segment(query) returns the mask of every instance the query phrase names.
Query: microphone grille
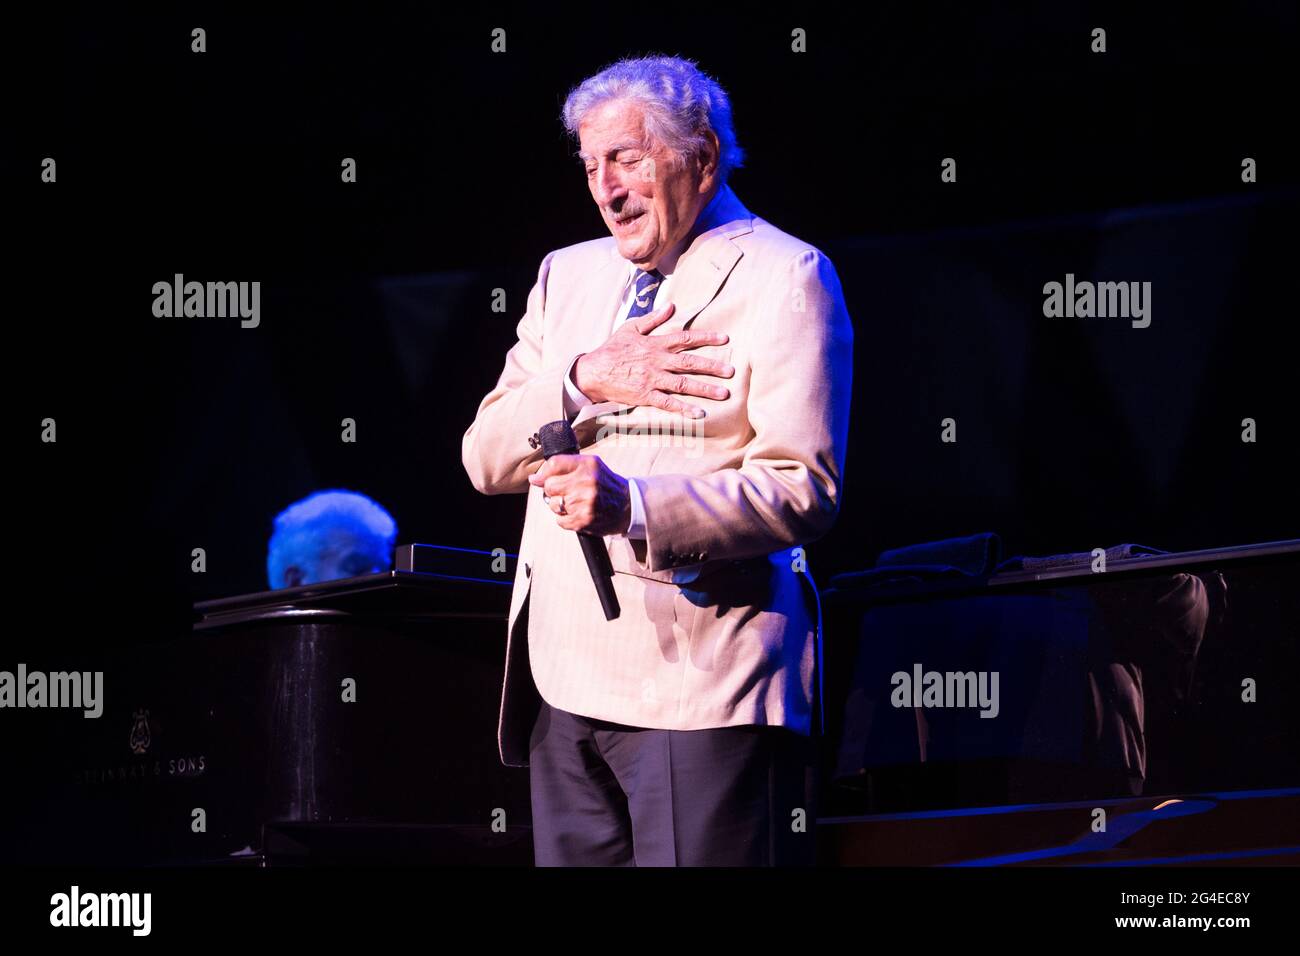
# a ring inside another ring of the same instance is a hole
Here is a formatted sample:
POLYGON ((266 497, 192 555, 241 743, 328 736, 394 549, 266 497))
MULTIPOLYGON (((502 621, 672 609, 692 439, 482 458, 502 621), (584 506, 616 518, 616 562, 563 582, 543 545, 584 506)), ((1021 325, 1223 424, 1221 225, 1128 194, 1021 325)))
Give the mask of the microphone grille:
POLYGON ((579 451, 575 435, 568 421, 561 419, 544 425, 539 429, 538 436, 544 458, 548 459, 554 455, 561 454, 577 454, 579 451))

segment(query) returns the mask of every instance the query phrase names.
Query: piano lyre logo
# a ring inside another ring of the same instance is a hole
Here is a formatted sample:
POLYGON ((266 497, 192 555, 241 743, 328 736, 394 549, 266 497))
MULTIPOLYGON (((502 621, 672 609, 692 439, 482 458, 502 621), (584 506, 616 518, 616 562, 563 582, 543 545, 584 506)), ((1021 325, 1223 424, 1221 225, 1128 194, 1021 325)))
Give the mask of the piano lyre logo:
POLYGON ((151 741, 151 736, 148 721, 149 711, 145 709, 140 709, 134 712, 132 729, 130 735, 130 746, 133 754, 144 754, 149 748, 151 741))

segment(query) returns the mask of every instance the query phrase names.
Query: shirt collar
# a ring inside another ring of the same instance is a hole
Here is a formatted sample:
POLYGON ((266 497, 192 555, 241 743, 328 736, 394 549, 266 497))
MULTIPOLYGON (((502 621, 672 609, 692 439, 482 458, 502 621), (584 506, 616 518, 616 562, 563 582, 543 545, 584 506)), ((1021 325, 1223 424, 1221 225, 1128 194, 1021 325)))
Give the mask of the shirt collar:
MULTIPOLYGON (((664 255, 656 269, 667 278, 674 273, 678 258, 698 235, 718 224, 714 220, 723 204, 724 194, 729 193, 730 187, 724 183, 717 188, 713 197, 699 214, 690 232, 664 255)), ((629 276, 633 281, 642 270, 634 263, 630 263, 629 276)))

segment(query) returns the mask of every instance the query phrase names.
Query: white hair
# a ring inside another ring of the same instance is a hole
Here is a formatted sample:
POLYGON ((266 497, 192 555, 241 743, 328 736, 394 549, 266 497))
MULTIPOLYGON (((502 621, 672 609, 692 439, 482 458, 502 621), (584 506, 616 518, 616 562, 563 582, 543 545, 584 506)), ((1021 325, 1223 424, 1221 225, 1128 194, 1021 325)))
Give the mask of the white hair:
POLYGON ((289 567, 312 567, 318 556, 341 537, 347 540, 349 551, 369 557, 376 568, 390 567, 397 533, 396 521, 381 505, 363 494, 340 489, 332 489, 317 492, 289 506, 275 517, 267 558, 268 581, 273 589, 286 587, 286 574, 289 567))
POLYGON ((622 59, 583 81, 569 92, 562 111, 562 119, 567 131, 576 138, 583 119, 590 110, 607 101, 623 99, 633 100, 643 106, 645 131, 652 140, 669 148, 683 163, 690 155, 699 153, 706 142, 706 132, 713 131, 719 140, 718 177, 725 184, 731 171, 743 165, 744 152, 736 142, 729 96, 716 81, 698 69, 694 61, 678 57, 648 56, 622 59))

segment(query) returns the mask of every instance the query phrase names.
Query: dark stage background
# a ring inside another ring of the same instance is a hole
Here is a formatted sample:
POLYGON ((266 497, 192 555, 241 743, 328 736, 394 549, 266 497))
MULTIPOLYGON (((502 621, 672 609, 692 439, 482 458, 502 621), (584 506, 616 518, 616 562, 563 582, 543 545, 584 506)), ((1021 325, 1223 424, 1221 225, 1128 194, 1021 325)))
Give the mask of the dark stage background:
POLYGON ((20 599, 60 611, 56 630, 16 642, 28 659, 60 643, 141 641, 185 634, 193 600, 263 589, 270 520, 280 508, 320 487, 346 487, 373 495, 397 516, 401 541, 516 550, 525 500, 478 496, 460 465, 460 439, 499 372, 539 263, 549 250, 605 234, 557 116, 568 87, 620 56, 650 52, 689 55, 730 90, 747 163, 731 184, 753 212, 825 251, 838 268, 856 331, 855 392, 841 521, 809 554, 815 578, 870 565, 880 550, 937 538, 996 530, 1012 554, 1045 554, 1132 542, 1178 551, 1298 536, 1295 496, 1295 167, 1296 6, 1246 3, 1211 14, 1180 6, 1142 17, 1065 2, 1010 12, 972 4, 950 9, 897 3, 848 14, 802 7, 782 15, 698 7, 436 8, 236 15, 215 7, 147 16, 116 10, 66 15, 57 28, 12 35, 45 69, 16 88, 20 131, 7 150, 22 179, 8 336, 11 446, 20 599), (1152 324, 1043 318, 1042 285, 1070 273, 1092 279, 1153 282, 1152 324), (262 281, 262 323, 153 318, 151 285, 177 273, 199 280, 262 281), (37 181, 43 157, 58 158, 58 185, 37 181), (790 53, 791 27, 807 28, 809 53, 790 53), (38 422, 57 419, 58 444, 39 443, 38 422), (357 159, 359 183, 338 181, 343 156, 357 159), (190 53, 191 27, 207 29, 208 53, 190 53), (940 420, 957 419, 958 443, 940 443, 940 420), (1241 183, 1241 159, 1257 159, 1259 183, 1241 183), (1107 53, 1089 52, 1092 27, 1107 29, 1107 53), (207 549, 208 573, 190 573, 192 548, 207 549), (940 160, 957 158, 958 182, 940 182, 940 160), (357 420, 357 444, 338 440, 343 417, 357 420), (490 31, 507 29, 507 53, 490 52, 490 31), (1258 443, 1239 440, 1244 417, 1258 421, 1258 443), (490 311, 493 288, 507 290, 508 312, 490 311))

